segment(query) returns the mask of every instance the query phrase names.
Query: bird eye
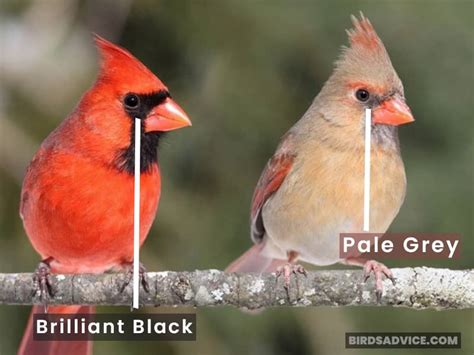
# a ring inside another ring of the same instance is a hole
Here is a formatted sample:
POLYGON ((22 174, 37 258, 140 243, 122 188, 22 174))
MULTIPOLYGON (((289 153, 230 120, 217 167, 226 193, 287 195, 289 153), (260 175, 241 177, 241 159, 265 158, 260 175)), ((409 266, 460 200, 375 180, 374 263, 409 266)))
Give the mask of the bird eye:
POLYGON ((128 94, 124 99, 124 103, 126 107, 130 109, 134 109, 138 107, 139 105, 139 98, 137 95, 133 94, 128 94))
POLYGON ((370 96, 370 95, 368 91, 364 89, 358 89, 355 94, 356 97, 358 101, 363 102, 367 102, 370 96))

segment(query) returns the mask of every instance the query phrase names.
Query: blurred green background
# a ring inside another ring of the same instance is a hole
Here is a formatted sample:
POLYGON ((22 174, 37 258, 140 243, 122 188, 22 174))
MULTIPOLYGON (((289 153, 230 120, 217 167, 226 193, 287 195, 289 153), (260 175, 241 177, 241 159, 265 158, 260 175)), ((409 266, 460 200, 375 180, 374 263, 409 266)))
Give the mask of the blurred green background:
MULTIPOLYGON (((93 82, 97 68, 97 57, 90 32, 95 32, 129 49, 166 83, 174 97, 192 118, 194 127, 169 134, 161 148, 163 192, 157 220, 142 251, 142 259, 149 270, 183 270, 223 268, 249 246, 248 210, 253 189, 264 165, 273 152, 281 135, 302 115, 330 74, 341 45, 347 43, 345 29, 350 27, 349 15, 362 10, 371 20, 388 49, 395 67, 404 82, 407 100, 416 118, 415 124, 400 128, 401 144, 408 177, 408 190, 405 204, 392 226, 391 231, 458 232, 464 236, 462 258, 450 261, 386 261, 390 267, 422 265, 459 269, 474 267, 473 216, 473 24, 473 1, 254 1, 249 0, 141 1, 10 1, 2 0, 0 24, 0 272, 31 272, 40 260, 25 235, 18 213, 20 189, 25 168, 41 141, 72 109, 81 95, 93 82)), ((350 331, 462 331, 463 349, 453 353, 473 354, 472 332, 474 328, 474 311, 414 311, 405 309, 366 307, 362 308, 270 309, 254 317, 229 308, 198 309, 198 340, 194 342, 95 342, 95 354, 293 354, 365 354, 369 351, 344 350, 344 333, 350 331)), ((20 340, 30 307, 0 306, 0 354, 13 354, 20 340)), ((412 349, 391 351, 371 350, 369 354, 428 354, 434 351, 412 349)))

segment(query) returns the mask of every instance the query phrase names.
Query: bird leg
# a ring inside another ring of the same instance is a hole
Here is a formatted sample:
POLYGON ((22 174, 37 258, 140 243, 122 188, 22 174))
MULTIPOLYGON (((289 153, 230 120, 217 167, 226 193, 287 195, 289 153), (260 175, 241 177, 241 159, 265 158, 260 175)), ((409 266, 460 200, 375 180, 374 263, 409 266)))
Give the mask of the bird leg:
POLYGON ((383 275, 392 281, 393 284, 395 284, 395 279, 392 272, 388 267, 381 263, 374 260, 368 260, 361 258, 349 258, 345 259, 345 263, 349 265, 363 266, 364 283, 368 280, 372 272, 374 274, 376 287, 376 297, 378 302, 380 302, 382 297, 383 291, 383 275))
MULTIPOLYGON (((140 261, 139 266, 139 275, 140 283, 142 286, 145 292, 149 293, 149 285, 146 273, 147 272, 145 267, 140 261)), ((128 285, 129 285, 133 278, 133 263, 128 262, 126 263, 125 263, 128 270, 127 270, 125 282, 123 284, 120 290, 121 294, 128 285)))
POLYGON ((44 307, 45 312, 47 312, 49 298, 53 296, 52 284, 50 279, 51 269, 50 265, 53 260, 52 256, 40 261, 33 275, 33 287, 32 296, 39 295, 40 300, 44 307))
POLYGON ((278 282, 278 278, 283 275, 284 279, 284 289, 288 292, 290 284, 291 276, 292 274, 297 275, 298 273, 307 276, 307 273, 305 269, 302 265, 296 264, 294 263, 298 257, 298 253, 294 251, 290 251, 287 253, 288 261, 284 264, 278 267, 276 271, 276 279, 278 282))

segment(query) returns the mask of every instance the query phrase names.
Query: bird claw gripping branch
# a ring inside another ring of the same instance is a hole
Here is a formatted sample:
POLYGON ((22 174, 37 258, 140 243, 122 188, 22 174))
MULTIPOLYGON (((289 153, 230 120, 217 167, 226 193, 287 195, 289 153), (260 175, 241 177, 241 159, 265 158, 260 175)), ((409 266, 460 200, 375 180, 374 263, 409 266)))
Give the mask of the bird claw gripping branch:
POLYGON ((377 300, 380 304, 383 293, 383 275, 384 275, 391 280, 392 284, 395 284, 395 279, 390 269, 383 264, 378 262, 374 260, 368 260, 365 264, 363 268, 364 272, 363 271, 364 277, 364 284, 369 278, 372 272, 375 278, 376 290, 375 292, 377 300))
MULTIPOLYGON (((150 290, 147 275, 147 271, 145 267, 142 263, 140 263, 139 268, 139 273, 140 283, 147 294, 150 290)), ((129 285, 133 278, 133 264, 131 264, 128 268, 128 270, 126 274, 126 279, 120 289, 120 293, 124 293, 123 292, 128 285, 129 285)))
POLYGON ((34 273, 33 278, 33 287, 32 296, 38 296, 40 300, 44 307, 45 312, 47 311, 49 298, 53 296, 52 284, 50 278, 51 269, 50 264, 53 258, 48 258, 41 261, 38 265, 34 273))
POLYGON ((276 273, 276 281, 278 282, 279 277, 283 275, 284 279, 284 287, 287 292, 289 291, 290 283, 291 279, 291 275, 295 275, 300 274, 304 275, 305 277, 307 276, 307 272, 303 266, 298 264, 294 264, 290 262, 289 262, 277 268, 276 273))

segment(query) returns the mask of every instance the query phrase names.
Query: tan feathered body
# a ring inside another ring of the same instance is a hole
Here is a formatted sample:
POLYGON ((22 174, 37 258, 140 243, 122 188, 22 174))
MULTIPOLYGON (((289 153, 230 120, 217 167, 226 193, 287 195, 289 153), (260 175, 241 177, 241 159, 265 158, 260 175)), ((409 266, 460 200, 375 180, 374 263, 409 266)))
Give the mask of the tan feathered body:
MULTIPOLYGON (((332 129, 331 123, 323 119, 316 100, 303 118, 291 129, 284 142, 285 149, 296 152, 292 168, 280 187, 267 201, 263 207, 262 212, 266 232, 265 237, 267 241, 262 254, 269 257, 286 260, 288 250, 299 253, 301 260, 319 265, 333 264, 339 261, 339 232, 362 232, 363 218, 364 172, 364 154, 363 135, 359 132, 347 132, 337 137, 337 141, 333 141, 327 131, 332 129), (346 139, 351 140, 350 144, 341 143, 346 139), (354 136, 358 137, 357 142, 353 142, 354 136)), ((373 142, 371 156, 371 203, 370 230, 374 232, 385 232, 397 214, 404 200, 406 185, 405 171, 397 143, 382 144, 373 142)))
POLYGON ((342 261, 339 256, 339 234, 343 232, 363 232, 365 121, 365 109, 372 109, 371 184, 370 207, 370 232, 384 233, 399 211, 405 197, 406 181, 404 166, 400 153, 397 126, 414 120, 405 102, 403 86, 380 39, 368 20, 362 15, 360 20, 353 17, 354 28, 348 31, 350 47, 344 47, 341 56, 337 61, 334 71, 302 118, 284 135, 276 151, 264 170, 256 187, 252 203, 251 216, 251 236, 256 245, 229 266, 227 271, 273 271, 278 264, 299 259, 317 265, 326 265, 342 261))

